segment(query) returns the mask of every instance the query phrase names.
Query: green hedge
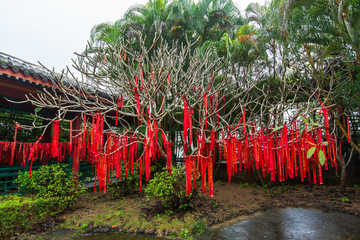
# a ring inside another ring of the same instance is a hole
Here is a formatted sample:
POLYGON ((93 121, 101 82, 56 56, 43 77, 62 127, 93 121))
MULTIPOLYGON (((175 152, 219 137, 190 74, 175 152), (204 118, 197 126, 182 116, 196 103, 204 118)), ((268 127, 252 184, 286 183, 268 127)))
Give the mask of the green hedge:
POLYGON ((12 196, 0 197, 0 239, 8 239, 16 233, 19 233, 32 230, 36 228, 39 224, 44 222, 48 218, 55 215, 60 212, 71 206, 74 202, 72 197, 54 197, 50 198, 36 197, 25 197, 17 195, 10 195, 12 196))

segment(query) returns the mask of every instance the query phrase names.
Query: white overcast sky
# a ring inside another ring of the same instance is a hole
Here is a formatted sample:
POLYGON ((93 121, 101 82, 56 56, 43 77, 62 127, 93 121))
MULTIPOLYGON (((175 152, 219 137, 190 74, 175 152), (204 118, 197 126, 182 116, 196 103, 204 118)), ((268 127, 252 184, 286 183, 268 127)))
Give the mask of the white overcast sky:
MULTIPOLYGON (((133 1, 129 0, 73 0, 0 0, 0 21, 1 25, 0 36, 0 52, 6 53, 30 62, 35 63, 40 62, 49 68, 54 68, 58 72, 65 68, 67 65, 72 66, 71 58, 75 58, 74 52, 82 52, 85 48, 90 32, 94 25, 104 22, 113 22, 122 17, 126 10, 131 6, 137 3, 144 4, 149 0, 137 0, 133 1)), ((263 5, 266 0, 233 0, 242 11, 252 2, 258 2, 263 5)))

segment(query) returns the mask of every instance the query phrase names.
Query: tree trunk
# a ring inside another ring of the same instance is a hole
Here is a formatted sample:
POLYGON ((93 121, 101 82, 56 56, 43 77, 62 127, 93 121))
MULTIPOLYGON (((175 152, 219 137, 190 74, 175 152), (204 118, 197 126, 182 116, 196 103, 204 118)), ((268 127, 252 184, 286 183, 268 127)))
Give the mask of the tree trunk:
POLYGON ((351 148, 351 152, 350 152, 348 160, 345 162, 346 153, 345 155, 341 157, 340 162, 341 171, 340 176, 340 188, 342 192, 344 192, 346 188, 346 168, 349 164, 351 160, 353 154, 354 148, 351 148))
POLYGON ((344 159, 345 158, 341 158, 340 163, 341 170, 340 177, 340 189, 343 193, 345 191, 345 187, 346 173, 346 165, 344 159))

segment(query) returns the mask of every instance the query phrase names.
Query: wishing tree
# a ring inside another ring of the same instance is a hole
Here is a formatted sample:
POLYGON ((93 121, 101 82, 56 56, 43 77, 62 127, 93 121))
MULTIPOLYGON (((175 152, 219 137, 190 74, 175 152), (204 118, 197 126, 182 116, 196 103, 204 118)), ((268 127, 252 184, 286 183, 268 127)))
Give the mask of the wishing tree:
MULTIPOLYGON (((140 190, 143 176, 149 181, 151 162, 160 156, 166 157, 169 174, 171 174, 172 154, 172 143, 169 136, 170 128, 174 125, 182 126, 182 140, 185 157, 187 194, 196 186, 196 181, 201 175, 202 183, 202 190, 213 196, 213 168, 215 161, 226 160, 229 182, 232 175, 243 168, 247 171, 256 171, 264 177, 268 174, 272 181, 280 181, 300 175, 302 182, 306 178, 311 181, 322 184, 322 168, 328 169, 328 165, 337 166, 336 155, 339 151, 335 135, 330 131, 328 109, 320 102, 314 105, 315 93, 310 94, 301 83, 287 82, 279 82, 278 88, 283 89, 275 101, 269 90, 270 86, 256 79, 256 75, 251 76, 254 80, 243 83, 240 77, 235 78, 222 59, 215 56, 211 46, 204 51, 192 47, 194 43, 170 46, 156 38, 151 48, 146 48, 143 37, 139 36, 131 42, 120 41, 119 45, 110 45, 100 48, 89 46, 83 54, 79 54, 74 66, 82 75, 82 79, 77 79, 68 72, 60 75, 52 72, 54 88, 46 89, 35 95, 28 95, 27 100, 37 107, 34 115, 45 120, 49 123, 43 126, 43 135, 47 129, 53 128, 52 144, 41 144, 41 137, 18 158, 22 161, 27 157, 32 161, 39 156, 57 158, 61 161, 67 153, 74 158, 74 170, 78 170, 80 159, 92 162, 95 168, 95 184, 102 190, 106 191, 106 184, 115 174, 119 178, 137 173, 140 177, 140 190), (323 126, 310 124, 306 117, 321 112, 323 126), (45 118, 37 113, 43 108, 49 108, 57 111, 53 119, 45 118), (69 143, 59 143, 59 132, 63 130, 70 131, 69 143), (69 123, 70 129, 59 128, 64 121, 69 123), (72 114, 78 114, 75 119, 68 118, 72 114), (300 94, 303 100, 298 101, 300 94)), ((11 150, 15 152, 16 136, 11 150)), ((32 126, 16 126, 20 128, 32 128, 32 126)), ((11 160, 16 156, 12 153, 11 160)))

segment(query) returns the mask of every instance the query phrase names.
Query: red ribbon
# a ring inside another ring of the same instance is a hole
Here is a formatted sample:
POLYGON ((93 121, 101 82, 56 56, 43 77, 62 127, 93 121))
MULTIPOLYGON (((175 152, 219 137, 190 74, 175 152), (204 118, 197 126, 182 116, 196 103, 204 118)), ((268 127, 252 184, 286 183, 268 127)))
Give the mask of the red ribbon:
POLYGON ((73 120, 70 120, 70 131, 69 144, 70 152, 72 152, 72 140, 73 136, 72 138, 73 132, 73 120))

